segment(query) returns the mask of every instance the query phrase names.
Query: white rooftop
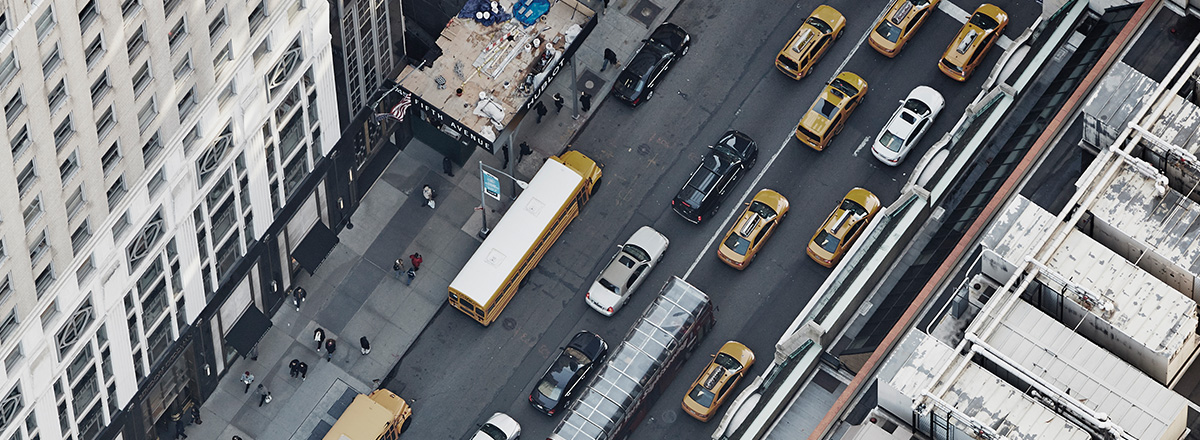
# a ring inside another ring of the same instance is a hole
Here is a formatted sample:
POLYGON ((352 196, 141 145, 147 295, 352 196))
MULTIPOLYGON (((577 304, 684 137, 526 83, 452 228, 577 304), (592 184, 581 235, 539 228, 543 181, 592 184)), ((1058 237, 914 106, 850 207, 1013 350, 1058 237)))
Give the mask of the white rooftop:
POLYGON ((1160 198, 1156 193, 1154 180, 1124 165, 1111 182, 1103 195, 1099 197, 1089 210, 1092 214, 1126 234, 1152 248, 1159 254, 1195 275, 1200 273, 1200 205, 1176 191, 1168 190, 1160 198))

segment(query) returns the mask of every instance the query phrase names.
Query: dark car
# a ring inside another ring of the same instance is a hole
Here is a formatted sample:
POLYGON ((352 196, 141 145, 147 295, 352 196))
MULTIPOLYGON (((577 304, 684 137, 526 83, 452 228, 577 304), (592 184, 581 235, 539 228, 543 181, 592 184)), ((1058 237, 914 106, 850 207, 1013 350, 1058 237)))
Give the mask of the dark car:
POLYGON ((607 355, 608 347, 606 343, 599 335, 586 331, 581 331, 575 335, 555 360, 548 370, 535 386, 529 397, 530 404, 540 411, 551 416, 568 403, 576 387, 590 372, 601 364, 607 355))
POLYGON ((737 181, 753 166, 757 158, 757 145, 748 135, 735 130, 729 130, 711 148, 701 160, 700 164, 683 187, 671 202, 674 211, 689 221, 697 224, 714 211, 737 181))
POLYGON ((613 84, 612 95, 631 106, 636 106, 650 99, 653 95, 655 86, 676 60, 686 54, 690 46, 690 36, 679 26, 669 23, 664 23, 657 28, 648 39, 643 40, 643 45, 634 57, 626 66, 613 84))

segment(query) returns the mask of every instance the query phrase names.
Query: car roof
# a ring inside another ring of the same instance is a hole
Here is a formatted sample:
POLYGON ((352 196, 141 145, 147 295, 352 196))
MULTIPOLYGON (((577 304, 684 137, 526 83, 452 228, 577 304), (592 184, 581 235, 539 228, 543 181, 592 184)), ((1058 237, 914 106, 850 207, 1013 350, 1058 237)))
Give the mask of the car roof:
POLYGON ((682 45, 683 41, 689 35, 680 27, 671 23, 663 23, 650 35, 649 40, 662 44, 672 50, 677 50, 682 45))
MULTIPOLYGON (((801 125, 819 134, 824 134, 833 118, 844 109, 849 102, 849 96, 842 97, 841 91, 835 91, 832 82, 826 86, 813 104, 804 115, 801 121, 801 125), (829 118, 814 109, 820 104, 831 106, 836 109, 829 118)), ((860 93, 867 88, 867 82, 853 72, 843 71, 836 76, 835 80, 841 80, 858 89, 860 93)))
POLYGON ((973 13, 972 18, 976 14, 982 14, 995 19, 999 24, 996 28, 983 29, 968 20, 962 27, 947 50, 944 58, 954 64, 960 66, 964 66, 974 52, 982 49, 982 45, 990 34, 1004 27, 1007 22, 1007 15, 999 8, 990 4, 983 4, 973 13))

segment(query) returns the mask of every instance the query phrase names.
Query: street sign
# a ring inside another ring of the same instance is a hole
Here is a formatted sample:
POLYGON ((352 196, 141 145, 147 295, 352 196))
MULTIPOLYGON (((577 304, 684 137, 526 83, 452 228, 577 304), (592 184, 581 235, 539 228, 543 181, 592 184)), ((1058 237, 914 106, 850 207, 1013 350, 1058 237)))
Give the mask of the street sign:
POLYGON ((497 177, 481 169, 481 177, 485 193, 497 200, 500 200, 500 183, 497 177))

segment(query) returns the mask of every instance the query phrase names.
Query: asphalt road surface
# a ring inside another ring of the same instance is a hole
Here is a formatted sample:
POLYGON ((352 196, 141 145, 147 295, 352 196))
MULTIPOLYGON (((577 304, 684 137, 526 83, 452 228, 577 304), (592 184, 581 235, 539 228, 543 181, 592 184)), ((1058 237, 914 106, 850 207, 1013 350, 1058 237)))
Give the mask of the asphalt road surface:
POLYGON ((718 422, 701 423, 685 415, 679 406, 688 386, 716 350, 727 340, 741 341, 760 358, 748 376, 760 375, 772 356, 774 344, 831 271, 809 260, 802 249, 835 205, 853 187, 869 188, 887 205, 895 200, 920 156, 957 121, 1010 41, 1033 23, 1042 7, 1033 0, 996 0, 1011 16, 1005 36, 967 83, 958 83, 941 74, 935 63, 968 16, 983 1, 945 0, 898 56, 888 60, 865 44, 865 35, 888 2, 839 0, 828 3, 847 16, 847 29, 808 77, 797 82, 776 71, 772 60, 818 3, 805 2, 688 0, 668 18, 692 34, 692 48, 660 84, 652 100, 633 110, 612 99, 602 103, 573 147, 604 164, 604 185, 546 256, 496 323, 486 329, 448 306, 434 318, 402 362, 392 388, 414 404, 416 414, 406 439, 467 439, 493 412, 506 412, 522 424, 522 438, 544 439, 562 416, 546 417, 529 406, 527 395, 560 347, 581 328, 600 334, 614 349, 669 276, 678 275, 707 293, 718 306, 717 323, 633 435, 633 439, 708 439, 718 422), (759 142, 760 154, 755 168, 736 186, 717 213, 699 225, 690 224, 672 212, 669 203, 710 143, 730 128, 743 131, 759 142), (625 308, 609 319, 585 306, 583 294, 619 245, 641 225, 651 225, 672 240, 665 257, 625 308), (740 273, 716 259, 714 247, 744 203, 763 187, 775 189, 790 199, 791 212, 751 265, 740 273), (914 151, 899 167, 888 167, 870 155, 870 143, 908 92, 922 83, 942 92, 948 105, 914 151), (820 153, 798 143, 791 132, 827 81, 843 69, 857 73, 869 83, 868 95, 830 146, 820 153))

